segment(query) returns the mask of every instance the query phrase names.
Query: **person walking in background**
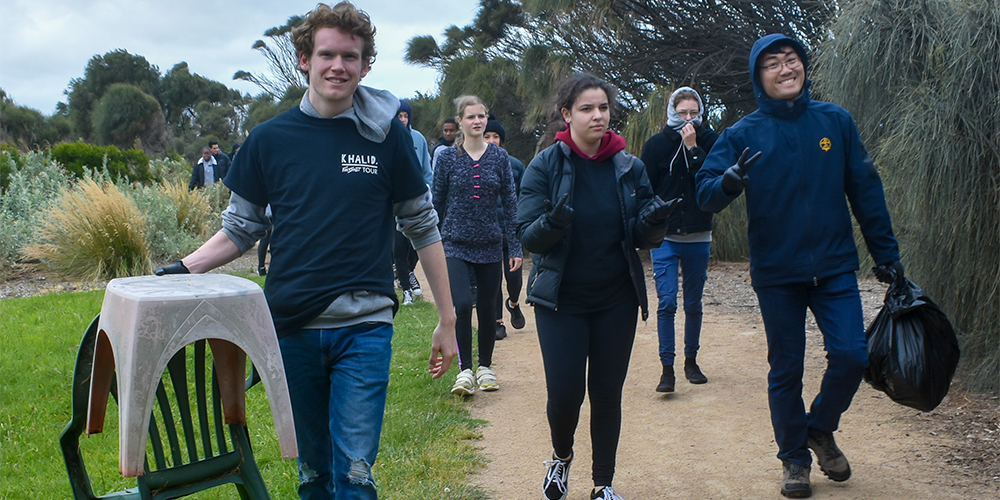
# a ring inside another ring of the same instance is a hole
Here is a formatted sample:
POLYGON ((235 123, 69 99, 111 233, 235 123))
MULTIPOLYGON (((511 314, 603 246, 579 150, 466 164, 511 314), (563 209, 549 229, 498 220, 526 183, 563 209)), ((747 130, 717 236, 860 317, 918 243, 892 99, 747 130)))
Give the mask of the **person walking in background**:
MULTIPOLYGON (((422 295, 422 288, 413 271, 418 261, 418 255, 407 238, 397 229, 393 243, 393 258, 397 281, 403 295, 402 304, 407 305, 412 304, 414 296, 422 295)), ((427 146, 426 140, 421 133, 411 128, 412 108, 407 101, 401 99, 397 117, 408 130, 413 140, 414 150, 420 163, 424 181, 429 187, 433 181, 429 152, 427 146)))
POLYGON ((879 175, 848 112, 838 105, 810 99, 807 54, 800 42, 781 34, 770 34, 754 42, 748 63, 759 109, 723 132, 696 177, 698 203, 703 209, 718 212, 746 191, 751 280, 758 299, 768 343, 768 394, 771 419, 783 471, 780 492, 787 497, 802 498, 812 496, 810 477, 813 450, 821 470, 833 481, 846 481, 851 475, 850 463, 833 438, 843 412, 848 410, 868 362, 864 320, 855 271, 860 268, 850 214, 854 212, 870 254, 883 271, 891 267, 903 280, 903 270, 879 175), (802 396, 806 337, 806 309, 811 310, 822 333, 828 362, 819 390, 806 413, 802 396))
POLYGON ((196 163, 192 168, 191 178, 189 184, 189 190, 193 190, 196 188, 202 188, 207 184, 212 184, 216 182, 220 182, 224 177, 219 168, 216 160, 213 156, 209 147, 203 147, 201 153, 202 157, 196 163))
POLYGON ((432 170, 436 165, 439 154, 446 148, 453 146, 458 133, 458 125, 456 119, 448 117, 450 118, 445 119, 442 125, 442 135, 432 151, 432 170))
MULTIPOLYGON (((497 294, 496 315, 497 320, 496 333, 496 339, 501 340, 507 336, 506 327, 503 322, 503 312, 505 308, 511 316, 511 326, 515 329, 522 329, 525 325, 525 318, 520 308, 519 301, 522 284, 522 267, 512 270, 507 266, 503 266, 503 274, 507 284, 507 296, 505 300, 502 292, 497 294)), ((484 141, 502 148, 505 137, 505 131, 501 123, 490 113, 484 134, 484 141)), ((524 170, 524 165, 520 160, 508 154, 515 187, 515 195, 520 189, 520 183, 524 170)), ((502 200, 498 200, 498 206, 501 232, 504 230, 506 218, 502 208, 502 200)), ((509 246, 505 237, 503 243, 503 250, 504 262, 509 261, 509 246)))
POLYGON ((702 295, 707 278, 712 226, 712 214, 699 209, 695 195, 695 176, 719 135, 703 124, 703 103, 697 92, 688 87, 682 87, 671 93, 667 108, 668 121, 663 130, 649 139, 643 146, 641 157, 655 193, 663 199, 682 199, 668 220, 667 232, 661 247, 650 250, 658 299, 657 326, 662 374, 655 391, 667 393, 675 391, 675 314, 677 309, 678 271, 680 267, 683 283, 685 377, 693 384, 702 384, 708 381, 697 363, 702 322, 702 295))
POLYGON ((226 176, 231 165, 231 158, 221 151, 220 147, 217 141, 211 140, 213 141, 209 141, 208 145, 217 164, 217 168, 219 171, 219 178, 223 180, 226 176))
POLYGON ((345 0, 332 7, 321 3, 290 32, 300 71, 305 74, 309 85, 299 105, 252 129, 225 182, 232 192, 230 205, 223 214, 223 228, 196 251, 176 263, 157 270, 156 274, 201 273, 235 260, 267 232, 266 205, 271 204, 274 222, 270 268, 264 289, 280 347, 292 407, 298 446, 299 496, 304 500, 376 500, 377 492, 371 469, 375 463, 384 416, 389 379, 396 294, 392 284, 391 233, 397 224, 414 243, 438 307, 438 324, 433 331, 428 370, 435 379, 446 373, 455 354, 454 315, 448 283, 447 269, 436 218, 409 133, 395 117, 399 100, 390 93, 359 85, 375 60, 374 28, 368 15, 345 0))
POLYGON ((513 272, 521 267, 521 246, 516 237, 516 194, 507 151, 483 140, 488 110, 483 102, 476 96, 461 96, 455 100, 460 133, 454 145, 442 152, 435 170, 432 199, 441 221, 441 231, 447 262, 453 302, 457 316, 456 331, 459 349, 460 369, 451 392, 458 395, 472 395, 477 385, 482 391, 496 391, 499 387, 497 376, 491 367, 495 340, 495 306, 500 289, 501 269, 506 263, 513 272), (478 318, 478 368, 473 373, 472 340, 472 317, 473 301, 470 280, 473 274, 477 283, 476 309, 478 318), (505 221, 506 228, 501 232, 496 203, 499 196, 505 214, 511 214, 505 221), (502 239, 506 236, 511 256, 504 260, 502 239))
POLYGON ((546 500, 567 499, 569 469, 574 457, 573 446, 582 403, 589 387, 593 452, 593 499, 622 500, 612 487, 621 425, 622 388, 625 381, 640 308, 644 321, 648 315, 643 266, 636 249, 659 247, 667 227, 666 222, 675 202, 665 203, 652 192, 642 161, 627 153, 625 139, 607 128, 617 93, 612 86, 591 74, 575 74, 562 83, 554 99, 552 127, 559 127, 555 143, 538 154, 529 164, 522 179, 517 216, 517 233, 525 250, 532 252, 533 265, 528 278, 527 302, 534 306, 546 380, 548 420, 553 449, 542 488, 546 500))

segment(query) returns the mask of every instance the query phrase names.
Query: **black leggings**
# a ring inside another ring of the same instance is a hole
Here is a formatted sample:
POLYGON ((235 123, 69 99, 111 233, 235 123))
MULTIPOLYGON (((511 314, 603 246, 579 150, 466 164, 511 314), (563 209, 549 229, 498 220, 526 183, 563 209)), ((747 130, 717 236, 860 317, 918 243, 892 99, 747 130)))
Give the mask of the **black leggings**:
MULTIPOLYGON (((523 266, 514 271, 510 271, 509 258, 509 252, 507 240, 503 238, 503 261, 501 262, 502 272, 507 284, 507 295, 514 302, 518 302, 522 286, 522 274, 523 266)), ((502 293, 498 293, 496 303, 496 319, 501 322, 503 318, 504 305, 503 301, 504 297, 502 293)))
POLYGON ((409 240, 400 231, 396 230, 393 242, 393 258, 396 276, 399 285, 402 290, 410 290, 411 286, 409 279, 409 275, 415 268, 418 258, 417 252, 413 248, 409 240))
POLYGON ((472 317, 473 301, 470 282, 470 275, 474 274, 477 281, 477 291, 476 304, 478 323, 479 366, 491 367, 495 341, 496 327, 494 306, 500 287, 501 263, 474 264, 454 257, 446 257, 452 298, 457 317, 456 334, 459 348, 460 366, 462 370, 473 368, 472 359, 472 317))
POLYGON ((588 389, 591 405, 591 433, 593 456, 593 478, 595 486, 610 486, 614 477, 617 449, 621 426, 621 411, 622 391, 627 372, 636 329, 638 303, 634 296, 623 304, 606 310, 581 314, 569 314, 538 306, 534 308, 546 379, 547 395, 547 414, 555 456, 566 458, 573 453, 574 435, 578 424, 581 406, 588 389))

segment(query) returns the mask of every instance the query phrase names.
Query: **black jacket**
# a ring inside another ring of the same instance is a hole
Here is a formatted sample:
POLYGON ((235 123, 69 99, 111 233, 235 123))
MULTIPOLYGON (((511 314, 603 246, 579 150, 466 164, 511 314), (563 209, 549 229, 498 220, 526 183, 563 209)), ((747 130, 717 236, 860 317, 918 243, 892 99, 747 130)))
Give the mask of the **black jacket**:
POLYGON ((671 200, 679 197, 683 200, 668 219, 667 235, 680 235, 710 231, 712 227, 712 213, 701 210, 696 201, 695 176, 718 137, 717 133, 704 126, 698 126, 696 130, 697 146, 690 151, 686 147, 682 147, 682 138, 678 132, 667 126, 663 131, 653 136, 644 144, 640 158, 646 166, 649 179, 655 193, 665 200, 671 200))
MULTIPOLYGON (((546 216, 545 201, 556 202, 565 194, 569 195, 567 205, 573 207, 574 168, 570 158, 571 150, 567 144, 558 142, 543 151, 530 162, 523 176, 518 204, 518 236, 525 250, 532 252, 532 266, 527 285, 527 302, 557 310, 559 289, 569 248, 570 233, 573 229, 572 223, 563 228, 554 228, 546 216)), ((640 214, 654 196, 642 161, 622 150, 612 158, 616 171, 617 186, 625 233, 622 247, 629 265, 629 273, 640 303, 643 321, 648 318, 648 305, 646 295, 644 269, 636 248, 655 248, 661 244, 666 228, 666 223, 651 227, 641 220, 640 214)), ((593 228, 580 228, 587 231, 593 228)))

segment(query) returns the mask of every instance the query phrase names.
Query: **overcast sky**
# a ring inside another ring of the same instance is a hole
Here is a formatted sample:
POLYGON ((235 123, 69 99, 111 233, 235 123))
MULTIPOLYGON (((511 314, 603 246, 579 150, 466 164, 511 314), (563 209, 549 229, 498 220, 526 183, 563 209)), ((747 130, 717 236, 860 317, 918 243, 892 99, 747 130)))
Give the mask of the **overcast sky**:
MULTIPOLYGON (((302 15, 317 6, 318 0, 0 0, 0 87, 18 104, 51 116, 58 101, 67 101, 64 93, 71 79, 83 77, 86 65, 91 58, 120 48, 144 57, 164 74, 180 61, 188 62, 189 71, 254 96, 261 91, 251 83, 231 80, 239 69, 261 74, 267 71, 266 59, 251 47, 269 28, 282 25, 293 15, 302 15)), ((376 40, 377 60, 363 84, 388 90, 403 98, 415 96, 415 92, 429 93, 436 89, 437 73, 433 70, 407 64, 403 60, 407 40, 416 35, 432 35, 441 43, 444 30, 451 25, 465 26, 471 23, 478 7, 478 0, 354 0, 355 5, 369 13, 377 29, 376 40)))

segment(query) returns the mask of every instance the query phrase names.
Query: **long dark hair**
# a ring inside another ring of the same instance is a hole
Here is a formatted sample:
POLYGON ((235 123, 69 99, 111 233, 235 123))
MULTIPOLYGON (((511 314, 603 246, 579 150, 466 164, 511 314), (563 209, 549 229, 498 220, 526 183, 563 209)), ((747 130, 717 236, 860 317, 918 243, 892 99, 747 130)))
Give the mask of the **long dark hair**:
POLYGON ((594 88, 602 89, 607 94, 609 105, 609 110, 613 115, 618 93, 617 89, 606 81, 588 73, 576 73, 564 79, 553 97, 550 108, 550 121, 545 134, 547 138, 544 144, 550 144, 554 142, 555 134, 567 126, 560 110, 565 109, 571 110, 579 95, 585 91, 594 88))

